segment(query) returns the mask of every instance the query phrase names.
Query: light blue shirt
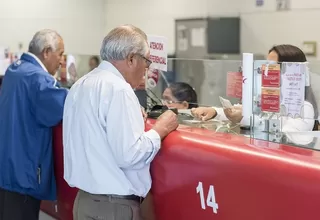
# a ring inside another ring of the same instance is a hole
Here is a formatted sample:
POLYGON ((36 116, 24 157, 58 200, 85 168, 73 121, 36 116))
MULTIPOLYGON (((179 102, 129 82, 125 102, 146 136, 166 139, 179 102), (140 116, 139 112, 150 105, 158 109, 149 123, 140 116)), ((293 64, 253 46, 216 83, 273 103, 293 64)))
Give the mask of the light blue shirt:
POLYGON ((104 61, 98 67, 78 80, 72 87, 65 101, 63 123, 64 165, 64 178, 71 187, 75 187, 92 194, 106 194, 146 196, 151 187, 150 164, 160 148, 161 140, 159 135, 154 129, 144 133, 144 122, 139 102, 133 90, 120 73, 111 63, 104 61))

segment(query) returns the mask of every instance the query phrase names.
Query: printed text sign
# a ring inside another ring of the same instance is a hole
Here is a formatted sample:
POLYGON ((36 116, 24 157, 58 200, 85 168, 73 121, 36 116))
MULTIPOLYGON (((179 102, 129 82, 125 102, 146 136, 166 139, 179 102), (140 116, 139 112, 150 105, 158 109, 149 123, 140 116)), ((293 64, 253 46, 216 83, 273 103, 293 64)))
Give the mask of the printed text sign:
POLYGON ((241 72, 228 72, 227 75, 227 89, 226 93, 228 97, 241 98, 242 98, 242 83, 243 77, 241 72))
POLYGON ((280 90, 277 88, 262 88, 261 101, 261 110, 264 112, 279 112, 280 110, 280 90))
POLYGON ((262 87, 280 87, 280 65, 278 64, 271 64, 269 65, 263 65, 262 68, 262 87))
POLYGON ((303 109, 305 97, 305 93, 306 77, 307 67, 305 63, 283 63, 284 68, 283 69, 282 79, 281 92, 282 97, 281 98, 281 106, 283 110, 283 114, 294 118, 301 117, 303 118, 303 109))
POLYGON ((167 38, 160 36, 158 36, 148 35, 148 42, 150 49, 150 60, 152 61, 151 68, 154 69, 158 69, 163 71, 167 71, 167 38))

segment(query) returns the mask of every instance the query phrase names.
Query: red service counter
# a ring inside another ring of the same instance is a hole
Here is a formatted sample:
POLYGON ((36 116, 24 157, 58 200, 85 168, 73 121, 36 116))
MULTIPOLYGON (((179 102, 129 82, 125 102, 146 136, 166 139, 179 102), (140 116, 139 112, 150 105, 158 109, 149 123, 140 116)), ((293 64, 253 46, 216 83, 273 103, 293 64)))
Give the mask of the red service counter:
MULTIPOLYGON (((210 130, 180 125, 177 131, 173 132, 163 141, 162 148, 153 162, 151 168, 153 181, 152 190, 152 202, 144 206, 154 208, 156 220, 193 220, 197 219, 206 220, 291 220, 319 220, 320 188, 320 151, 256 140, 239 135, 215 132, 210 130)), ((58 201, 54 203, 50 202, 43 202, 41 209, 57 219, 66 220, 72 220, 72 213, 73 203, 77 190, 68 186, 63 177, 62 126, 58 125, 54 130, 55 171, 57 180, 58 194, 58 201)), ((148 119, 147 124, 147 130, 151 127, 155 120, 148 119)))

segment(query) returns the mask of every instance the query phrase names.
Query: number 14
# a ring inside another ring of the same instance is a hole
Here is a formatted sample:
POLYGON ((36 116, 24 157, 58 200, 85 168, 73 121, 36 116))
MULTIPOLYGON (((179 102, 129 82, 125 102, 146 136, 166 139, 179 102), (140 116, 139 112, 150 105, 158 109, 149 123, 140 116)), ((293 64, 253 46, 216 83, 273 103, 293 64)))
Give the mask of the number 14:
POLYGON ((197 188, 196 186, 196 191, 200 196, 201 208, 205 210, 206 208, 206 204, 208 207, 212 207, 213 211, 213 212, 217 214, 218 204, 217 205, 215 197, 214 186, 212 185, 210 185, 207 197, 206 203, 205 205, 205 200, 204 195, 203 186, 202 182, 199 182, 197 188))

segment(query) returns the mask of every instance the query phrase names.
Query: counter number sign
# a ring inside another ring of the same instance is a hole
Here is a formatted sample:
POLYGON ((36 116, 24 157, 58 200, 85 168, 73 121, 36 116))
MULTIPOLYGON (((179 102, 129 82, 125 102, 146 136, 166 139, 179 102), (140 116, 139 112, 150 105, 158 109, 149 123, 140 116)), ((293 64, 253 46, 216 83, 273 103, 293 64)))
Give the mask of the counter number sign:
POLYGON ((207 207, 211 207, 213 209, 213 213, 217 214, 218 206, 218 204, 216 202, 214 188, 214 186, 212 185, 209 186, 209 189, 206 201, 206 204, 205 202, 203 186, 203 183, 201 182, 199 182, 197 188, 196 186, 196 191, 198 195, 199 193, 200 199, 201 207, 204 211, 207 207))

